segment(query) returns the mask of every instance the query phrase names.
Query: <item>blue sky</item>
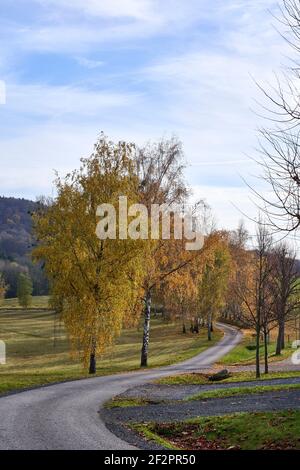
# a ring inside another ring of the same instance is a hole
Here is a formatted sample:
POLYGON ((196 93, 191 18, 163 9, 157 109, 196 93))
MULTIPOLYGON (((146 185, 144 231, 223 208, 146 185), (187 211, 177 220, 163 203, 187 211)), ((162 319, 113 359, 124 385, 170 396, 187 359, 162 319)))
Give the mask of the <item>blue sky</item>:
POLYGON ((256 143, 256 129, 261 122, 253 110, 261 97, 252 77, 267 86, 274 81, 274 72, 278 72, 284 62, 287 47, 274 28, 275 21, 270 12, 276 13, 277 2, 269 0, 88 0, 0 0, 0 79, 6 84, 6 105, 0 105, 0 194, 33 198, 40 194, 51 194, 55 168, 62 174, 77 166, 80 157, 88 155, 101 129, 112 139, 128 139, 140 143, 175 134, 182 140, 189 165, 187 177, 198 197, 206 198, 213 208, 219 227, 233 228, 242 216, 233 204, 254 216, 255 211, 241 177, 251 179, 257 170, 246 155, 253 154, 256 143))

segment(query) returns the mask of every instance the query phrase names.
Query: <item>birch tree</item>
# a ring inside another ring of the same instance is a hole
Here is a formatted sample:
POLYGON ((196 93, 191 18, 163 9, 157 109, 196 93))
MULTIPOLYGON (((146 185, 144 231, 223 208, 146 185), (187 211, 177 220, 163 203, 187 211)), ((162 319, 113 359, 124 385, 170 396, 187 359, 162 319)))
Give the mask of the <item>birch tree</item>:
POLYGON ((97 208, 100 203, 110 204, 117 209, 119 195, 127 195, 129 202, 137 202, 138 180, 135 170, 133 145, 122 142, 115 144, 102 136, 95 146, 94 152, 90 157, 81 160, 81 167, 68 175, 63 179, 57 177, 56 184, 57 196, 54 201, 34 217, 35 227, 39 245, 34 252, 35 258, 44 262, 46 271, 50 280, 53 306, 61 315, 70 338, 73 350, 78 350, 85 365, 89 367, 89 373, 96 373, 96 356, 105 352, 120 333, 123 325, 132 315, 136 315, 143 269, 142 264, 144 241, 115 238, 98 239, 95 232, 98 221, 97 208))

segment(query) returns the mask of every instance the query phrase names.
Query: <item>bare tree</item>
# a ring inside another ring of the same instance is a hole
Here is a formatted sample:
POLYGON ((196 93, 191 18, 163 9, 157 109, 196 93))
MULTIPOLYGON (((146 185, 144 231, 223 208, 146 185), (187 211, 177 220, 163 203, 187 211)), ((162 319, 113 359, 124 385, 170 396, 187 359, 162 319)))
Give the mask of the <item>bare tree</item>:
POLYGON ((260 141, 260 150, 261 158, 258 162, 262 169, 262 179, 268 184, 272 191, 272 196, 264 196, 253 190, 259 197, 262 202, 260 207, 266 215, 269 223, 276 231, 292 232, 299 228, 300 224, 300 176, 299 172, 300 166, 300 133, 295 131, 287 131, 283 130, 274 132, 264 130, 260 132, 264 139, 260 141))
POLYGON ((265 196, 255 191, 260 200, 259 205, 266 215, 271 226, 279 231, 292 232, 299 228, 300 222, 300 178, 299 174, 300 162, 300 133, 299 129, 300 121, 300 62, 297 57, 300 52, 300 2, 296 0, 282 0, 281 7, 281 15, 278 19, 284 31, 280 34, 291 47, 295 55, 292 59, 292 66, 286 68, 286 70, 280 77, 276 77, 276 85, 269 90, 260 87, 268 102, 267 106, 262 106, 265 112, 265 116, 271 124, 269 129, 261 129, 261 136, 259 146, 260 157, 257 162, 262 166, 262 177, 267 183, 272 192, 272 196, 265 196))
POLYGON ((276 348, 276 354, 280 355, 285 346, 285 323, 295 315, 299 307, 299 292, 298 273, 295 261, 295 253, 290 249, 286 243, 281 243, 274 249, 273 254, 272 283, 272 287, 274 299, 274 312, 278 328, 278 332, 276 348))
POLYGON ((270 280, 272 268, 270 256, 272 245, 272 239, 264 224, 260 221, 257 226, 256 243, 257 246, 251 255, 250 261, 240 274, 239 282, 236 287, 236 294, 240 297, 243 307, 242 317, 243 321, 253 327, 256 332, 256 377, 260 378, 260 337, 262 332, 264 336, 264 342, 265 352, 264 356, 265 368, 265 373, 268 373, 268 338, 269 325, 272 320, 273 305, 272 304, 272 298, 270 290, 270 280))

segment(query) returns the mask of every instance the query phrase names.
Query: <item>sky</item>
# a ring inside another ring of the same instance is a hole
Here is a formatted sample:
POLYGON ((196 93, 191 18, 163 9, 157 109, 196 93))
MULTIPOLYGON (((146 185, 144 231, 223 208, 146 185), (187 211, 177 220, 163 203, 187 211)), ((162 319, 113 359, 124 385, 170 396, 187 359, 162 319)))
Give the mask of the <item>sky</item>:
POLYGON ((255 218, 256 208, 244 179, 264 191, 262 182, 255 176, 260 172, 251 159, 257 145, 257 130, 261 123, 258 104, 263 99, 255 81, 269 88, 286 61, 287 46, 276 30, 277 1, 267 0, 0 0, 0 195, 33 198, 42 194, 53 195, 54 169, 62 175, 78 166, 80 157, 89 155, 101 130, 112 139, 134 141, 139 144, 175 135, 182 140, 188 165, 186 176, 196 198, 204 198, 212 208, 219 228, 235 228, 244 213, 255 218), (1 99, 5 85, 5 103, 1 99))

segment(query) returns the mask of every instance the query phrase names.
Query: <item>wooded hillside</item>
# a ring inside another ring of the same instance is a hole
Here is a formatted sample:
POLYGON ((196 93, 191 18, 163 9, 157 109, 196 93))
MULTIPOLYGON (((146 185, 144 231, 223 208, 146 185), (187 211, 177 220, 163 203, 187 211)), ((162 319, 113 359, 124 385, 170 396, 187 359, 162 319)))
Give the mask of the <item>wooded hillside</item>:
POLYGON ((33 295, 42 295, 47 294, 48 290, 47 282, 40 266, 32 264, 31 253, 32 247, 35 242, 32 233, 32 226, 31 213, 36 209, 36 203, 29 200, 10 197, 0 197, 0 271, 3 275, 6 282, 9 286, 7 293, 7 297, 16 297, 17 280, 20 273, 28 272, 33 282, 33 295))

